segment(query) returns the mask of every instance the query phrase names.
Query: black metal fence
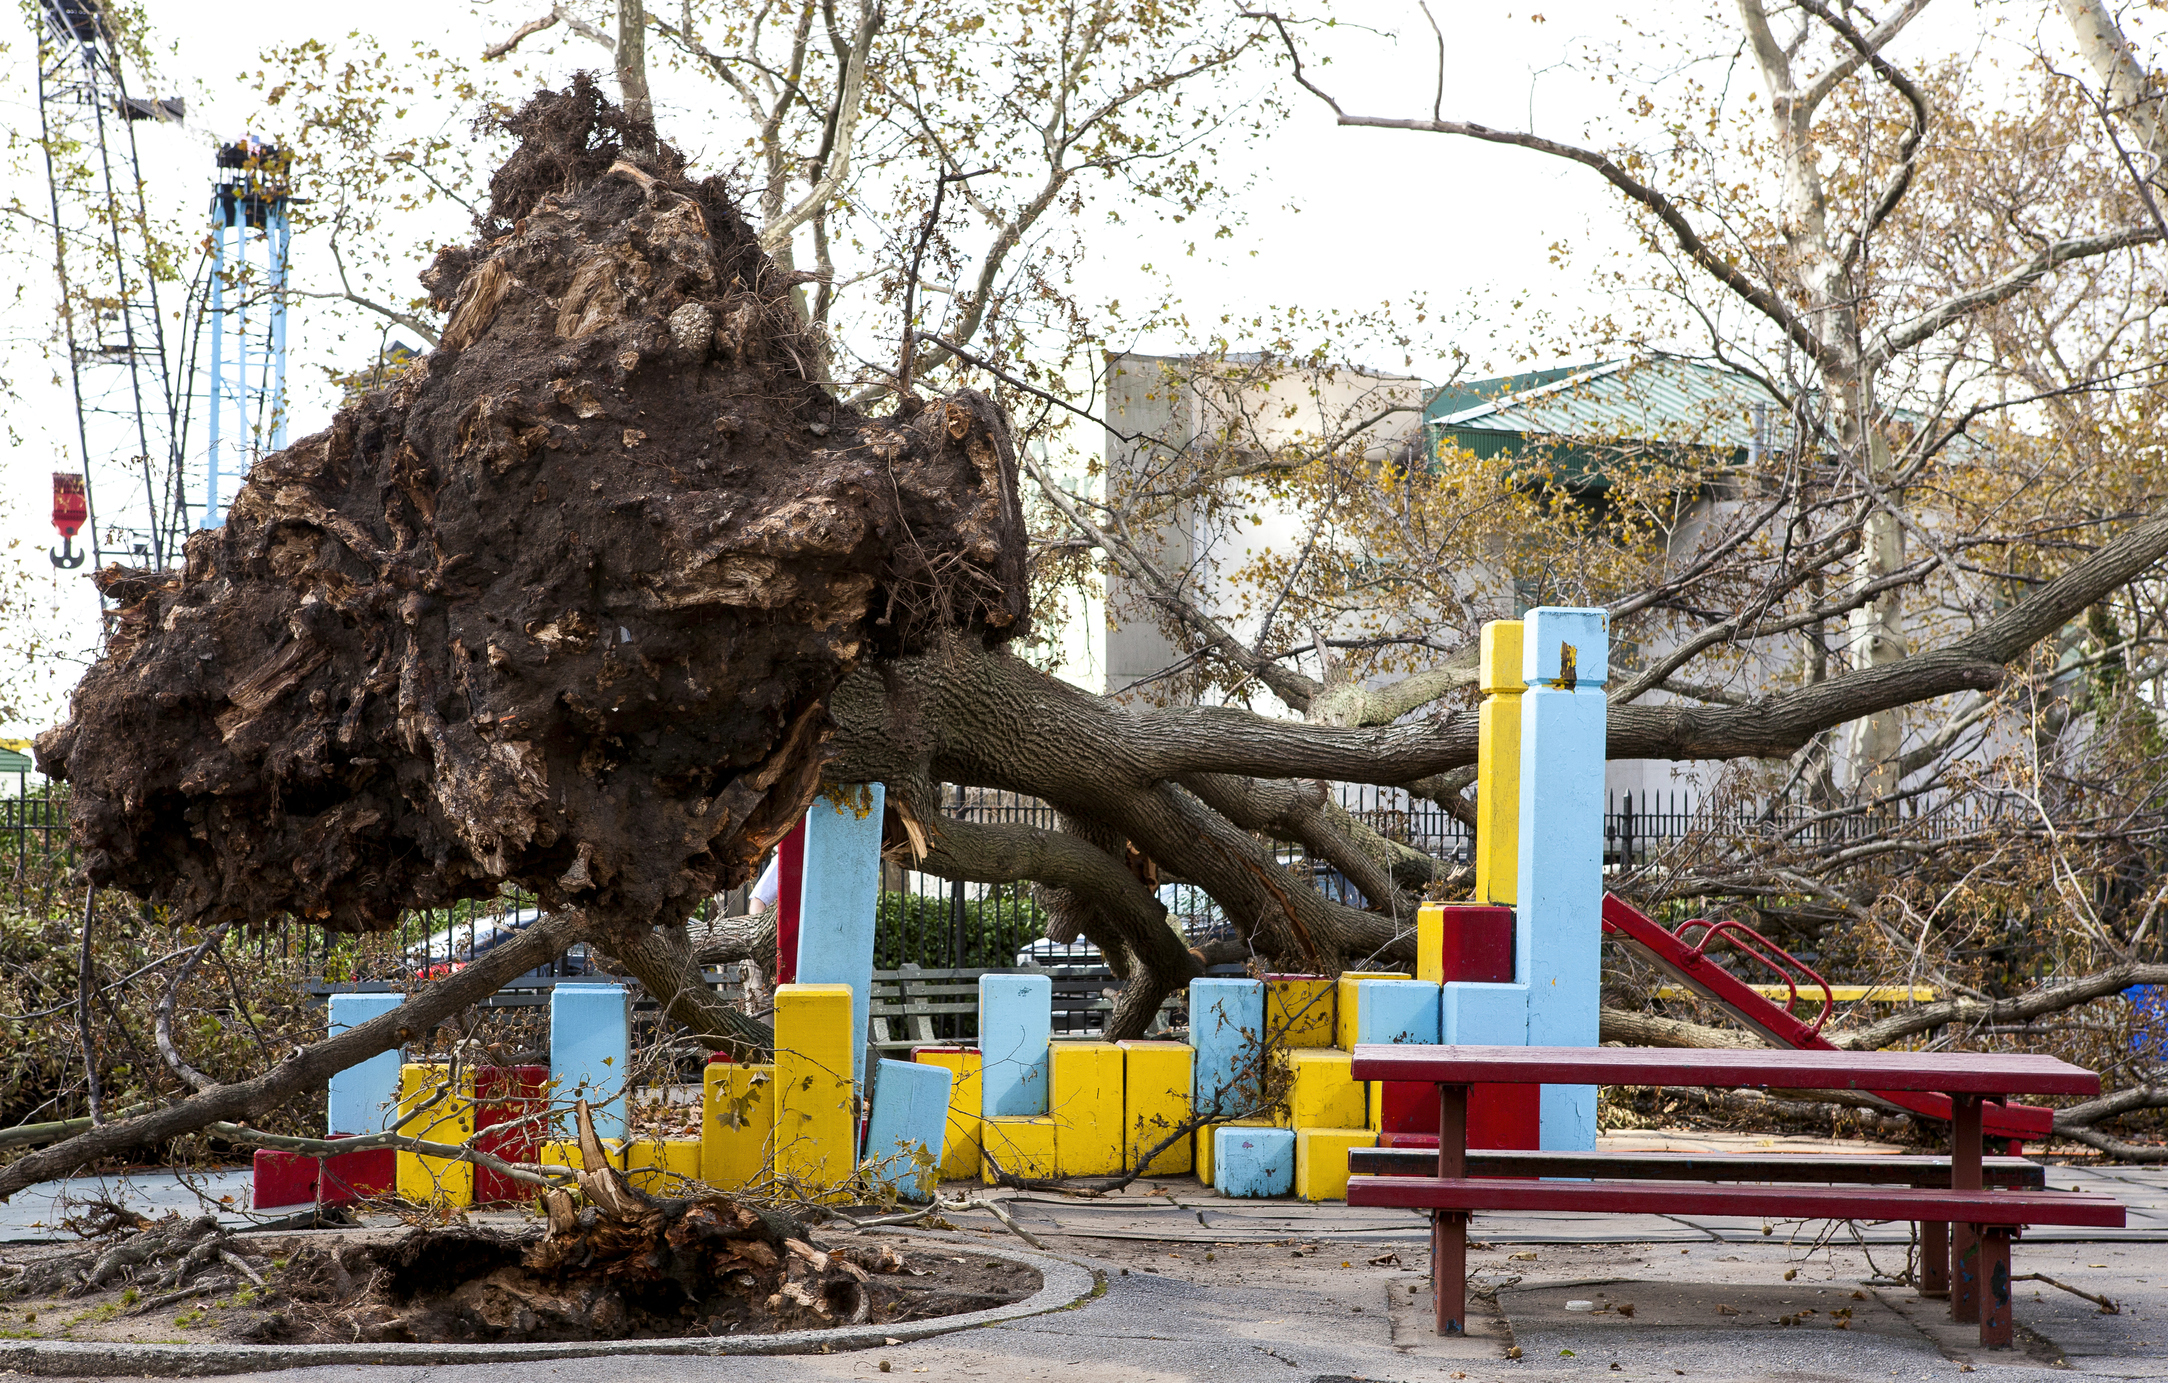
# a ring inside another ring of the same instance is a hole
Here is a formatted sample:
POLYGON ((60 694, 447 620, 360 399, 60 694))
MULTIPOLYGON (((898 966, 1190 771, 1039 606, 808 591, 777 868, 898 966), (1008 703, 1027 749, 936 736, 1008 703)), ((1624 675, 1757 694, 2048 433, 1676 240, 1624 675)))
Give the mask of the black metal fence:
MULTIPOLYGON (((1613 868, 1654 864, 1687 842, 1720 852, 1747 847, 1827 850, 1899 830, 1945 840, 2015 823, 2017 812, 1970 800, 1917 814, 1826 812, 1792 804, 1771 811, 1748 804, 1714 804, 1680 791, 1612 795, 1604 820, 1604 863, 1613 868)), ((1029 885, 954 882, 891 865, 886 869, 876 933, 876 967, 887 971, 909 964, 939 969, 1094 963, 1098 956, 1087 944, 1057 945, 1046 938, 1047 916, 1029 885)), ((391 932, 369 937, 337 936, 307 924, 265 929, 256 945, 291 959, 298 951, 310 973, 333 985, 412 979, 465 958, 492 936, 537 915, 533 896, 509 891, 497 898, 408 913, 391 932)), ((49 912, 64 892, 75 859, 67 838, 66 790, 26 778, 21 796, 0 799, 0 865, 11 875, 0 894, 20 909, 49 912)), ((1443 808, 1397 789, 1344 783, 1336 801, 1361 826, 1439 859, 1462 864, 1472 861, 1474 831, 1443 808)), ((943 811, 959 820, 1057 830, 1057 813, 1045 803, 1008 794, 951 790, 943 811)), ((1212 899, 1192 883, 1166 882, 1158 894, 1193 945, 1227 934, 1228 922, 1212 899)), ((1296 846, 1278 845, 1275 855, 1328 896, 1360 908, 1367 900, 1337 869, 1296 846)), ((588 973, 588 956, 580 947, 531 977, 541 983, 588 973)), ((743 890, 705 903, 701 915, 743 911, 743 890)))

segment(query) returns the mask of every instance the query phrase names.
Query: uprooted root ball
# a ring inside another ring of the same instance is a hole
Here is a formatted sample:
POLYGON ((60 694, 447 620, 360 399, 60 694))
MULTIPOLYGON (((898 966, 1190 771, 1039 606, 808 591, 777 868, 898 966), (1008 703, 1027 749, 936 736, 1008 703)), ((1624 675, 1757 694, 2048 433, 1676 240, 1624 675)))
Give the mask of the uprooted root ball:
POLYGON ((1025 1298, 1040 1286, 1036 1271, 992 1259, 941 1254, 871 1242, 819 1249, 799 1239, 778 1243, 765 1235, 753 1213, 713 1202, 684 1205, 655 1239, 637 1238, 589 1224, 568 1237, 462 1226, 414 1231, 389 1244, 303 1247, 272 1282, 274 1310, 251 1325, 247 1338, 266 1343, 629 1339, 761 1333, 900 1322, 980 1309, 1025 1298))
POLYGON ((204 922, 294 914, 346 932, 389 928, 404 909, 487 895, 514 881, 609 928, 680 919, 713 890, 739 882, 817 791, 830 690, 860 660, 912 650, 944 626, 999 640, 1016 630, 1026 608, 1023 532, 1011 435, 999 409, 971 392, 873 420, 835 400, 780 272, 716 178, 693 183, 676 153, 626 154, 616 114, 586 81, 542 95, 509 122, 521 146, 497 174, 479 239, 440 256, 424 280, 450 314, 438 347, 390 386, 349 402, 329 427, 258 463, 221 528, 191 537, 182 574, 105 571, 100 585, 118 608, 106 651, 75 690, 70 722, 39 739, 41 766, 72 784, 74 836, 90 876, 204 922))

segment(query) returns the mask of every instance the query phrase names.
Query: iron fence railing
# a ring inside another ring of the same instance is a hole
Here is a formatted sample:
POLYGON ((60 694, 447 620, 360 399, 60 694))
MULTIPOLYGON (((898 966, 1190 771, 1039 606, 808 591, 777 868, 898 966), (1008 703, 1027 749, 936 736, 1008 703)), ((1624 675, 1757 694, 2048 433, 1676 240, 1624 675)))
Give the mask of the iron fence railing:
MULTIPOLYGON (((1609 868, 1660 864, 1686 844, 1713 855, 1773 849, 1827 850, 1900 830, 1926 839, 1948 839, 2015 822, 2017 814, 1992 801, 1967 800, 1916 813, 1827 812, 1789 803, 1773 810, 1734 802, 1715 803, 1683 792, 1613 794, 1604 817, 1604 860, 1609 868)), ((970 884, 890 866, 886 871, 876 931, 876 967, 999 968, 1025 964, 1095 963, 1089 945, 1060 946, 1046 940, 1047 916, 1029 884, 970 884)), ((533 896, 509 891, 499 897, 406 914, 391 932, 369 937, 338 936, 306 923, 264 929, 254 941, 264 952, 301 960, 324 985, 406 982, 461 959, 500 929, 515 927, 539 915, 533 896)), ((0 893, 21 909, 49 911, 63 892, 75 858, 67 837, 66 789, 26 778, 21 796, 0 799, 0 866, 10 874, 0 893)), ((1439 806, 1398 789, 1343 783, 1335 800, 1355 821, 1382 836, 1453 863, 1471 861, 1475 836, 1470 825, 1439 806)), ((1009 794, 951 789, 944 803, 945 815, 978 823, 1058 830, 1058 813, 1046 803, 1009 794)), ((1169 881, 1158 890, 1173 919, 1195 945, 1227 934, 1227 921, 1201 887, 1169 881)), ((1276 843, 1274 855, 1328 896, 1360 908, 1367 900, 1333 865, 1297 846, 1276 843)), ((529 988, 590 972, 584 947, 525 977, 529 988)), ((744 912, 743 889, 704 903, 701 917, 744 912)))

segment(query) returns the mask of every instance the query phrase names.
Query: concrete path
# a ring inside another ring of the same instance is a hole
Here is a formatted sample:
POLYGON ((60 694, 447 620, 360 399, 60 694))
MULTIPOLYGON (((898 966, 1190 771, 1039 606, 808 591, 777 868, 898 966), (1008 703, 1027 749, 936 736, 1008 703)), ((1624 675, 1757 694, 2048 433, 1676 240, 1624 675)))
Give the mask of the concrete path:
POLYGON ((275 1374, 278 1383, 685 1383, 728 1377, 732 1383, 809 1380, 1045 1380, 1049 1383, 1441 1383, 1445 1380, 1676 1380, 1954 1380, 1968 1371, 2000 1383, 2168 1378, 2168 1248, 2152 1244, 2101 1246, 2047 1245, 2021 1251, 2020 1266, 2115 1296, 2122 1314, 2102 1317, 2090 1304, 2045 1287, 2020 1299, 2023 1349, 1985 1354, 1906 1289, 1872 1288, 1859 1250, 1788 1251, 1780 1244, 1643 1245, 1477 1251, 1472 1264, 1500 1307, 1468 1340, 1440 1341, 1430 1334, 1428 1285, 1414 1256, 1332 1237, 1322 1217, 1315 1237, 1269 1245, 1051 1239, 1051 1249, 1087 1258, 1108 1284, 1104 1296, 1079 1308, 915 1344, 824 1356, 699 1360, 634 1358, 451 1367, 306 1369, 275 1374), (1569 1311, 1577 1300, 1607 1309, 1569 1311))

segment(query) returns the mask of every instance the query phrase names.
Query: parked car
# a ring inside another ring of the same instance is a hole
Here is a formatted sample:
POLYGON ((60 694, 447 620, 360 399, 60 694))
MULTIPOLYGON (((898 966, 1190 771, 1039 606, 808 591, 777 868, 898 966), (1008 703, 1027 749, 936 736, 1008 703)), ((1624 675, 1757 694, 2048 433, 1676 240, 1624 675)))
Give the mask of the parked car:
MULTIPOLYGON (((455 971, 520 934, 543 916, 538 908, 527 907, 502 914, 477 916, 458 922, 407 948, 406 955, 418 976, 437 979, 455 971)), ((541 977, 577 977, 592 973, 584 944, 578 944, 552 966, 546 964, 529 973, 541 977)))
POLYGON ((1105 964, 1098 947, 1083 939, 1065 945, 1042 937, 1016 953, 1014 964, 1018 966, 1052 967, 1057 966, 1097 966, 1105 964))

